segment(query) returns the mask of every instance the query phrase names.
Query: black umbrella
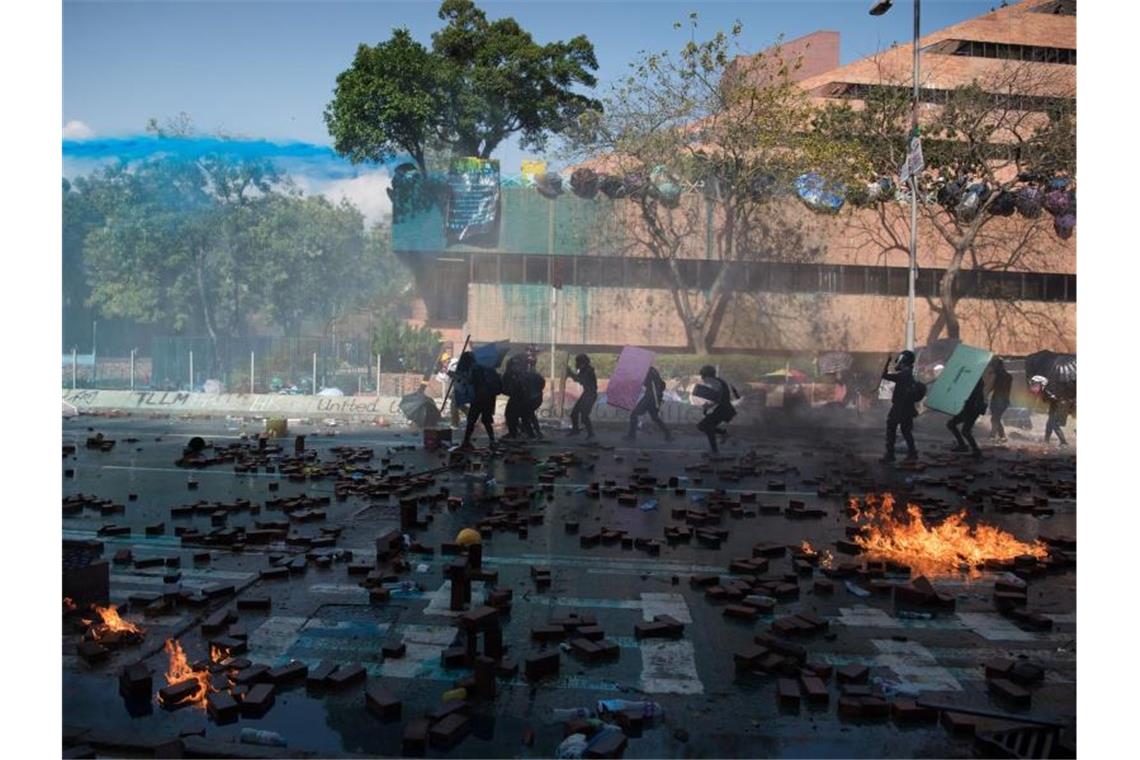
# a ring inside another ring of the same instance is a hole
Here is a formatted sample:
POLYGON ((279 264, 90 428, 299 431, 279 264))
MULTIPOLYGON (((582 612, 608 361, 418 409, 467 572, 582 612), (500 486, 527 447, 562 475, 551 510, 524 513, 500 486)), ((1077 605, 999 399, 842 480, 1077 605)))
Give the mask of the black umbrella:
POLYGON ((1026 381, 1028 385, 1033 377, 1039 375, 1046 378, 1050 385, 1059 396, 1066 398, 1076 398, 1076 354, 1061 354, 1046 350, 1037 352, 1026 357, 1024 361, 1026 381))
POLYGON ((421 428, 430 428, 440 421, 441 415, 434 402, 421 391, 403 396, 399 404, 400 410, 409 421, 421 428))

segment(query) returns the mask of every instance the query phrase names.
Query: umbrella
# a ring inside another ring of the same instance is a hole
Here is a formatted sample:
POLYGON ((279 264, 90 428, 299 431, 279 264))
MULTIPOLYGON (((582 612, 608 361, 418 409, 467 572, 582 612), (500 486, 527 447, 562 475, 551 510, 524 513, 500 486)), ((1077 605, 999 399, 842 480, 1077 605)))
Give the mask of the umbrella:
POLYGON ((421 428, 428 428, 438 423, 442 417, 434 402, 421 391, 403 396, 399 404, 400 410, 409 421, 421 428))
POLYGON ((340 389, 335 387, 328 387, 319 391, 318 396, 329 397, 342 397, 346 394, 340 389))
POLYGON ((795 369, 780 369, 761 376, 761 380, 767 382, 779 382, 788 381, 798 383, 808 382, 809 376, 803 372, 795 369))
POLYGON ((481 366, 494 369, 499 367, 503 360, 509 352, 510 348, 508 339, 495 342, 484 344, 474 349, 473 352, 476 363, 481 366))

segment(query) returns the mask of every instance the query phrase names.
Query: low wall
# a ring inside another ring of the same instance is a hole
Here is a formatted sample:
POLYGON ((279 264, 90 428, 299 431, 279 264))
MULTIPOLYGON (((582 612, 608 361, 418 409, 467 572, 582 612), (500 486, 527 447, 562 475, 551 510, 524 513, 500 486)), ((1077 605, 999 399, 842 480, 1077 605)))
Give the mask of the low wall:
MULTIPOLYGON (((63 401, 81 412, 112 411, 225 416, 229 415, 258 417, 375 419, 380 416, 397 423, 406 421, 399 409, 400 398, 393 396, 370 397, 366 396, 344 397, 296 396, 269 394, 212 394, 168 391, 69 390, 63 393, 63 401)), ((701 415, 700 407, 666 400, 661 407, 661 417, 668 424, 673 425, 699 422, 701 415)), ((626 423, 630 412, 598 402, 591 419, 601 423, 626 423)), ((500 395, 495 415, 501 419, 505 409, 506 397, 500 395)), ((544 405, 537 414, 542 419, 551 419, 549 406, 544 405)), ((564 415, 570 415, 568 405, 564 415)))

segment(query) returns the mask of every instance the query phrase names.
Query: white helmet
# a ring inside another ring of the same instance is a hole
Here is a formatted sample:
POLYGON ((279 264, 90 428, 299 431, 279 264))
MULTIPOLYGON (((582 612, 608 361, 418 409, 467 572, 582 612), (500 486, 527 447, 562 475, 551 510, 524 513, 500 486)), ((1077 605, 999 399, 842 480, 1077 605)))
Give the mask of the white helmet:
POLYGON ((1045 377, 1040 375, 1036 375, 1031 378, 1031 384, 1039 385, 1043 387, 1048 384, 1048 379, 1045 377))

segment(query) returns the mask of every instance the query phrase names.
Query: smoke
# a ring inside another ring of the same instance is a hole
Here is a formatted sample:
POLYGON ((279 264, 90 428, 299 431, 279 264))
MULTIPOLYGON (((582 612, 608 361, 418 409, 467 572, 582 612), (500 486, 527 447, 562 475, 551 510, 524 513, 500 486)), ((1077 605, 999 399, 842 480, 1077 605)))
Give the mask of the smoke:
POLYGON ((301 191, 311 195, 320 194, 335 202, 346 198, 361 211, 370 226, 391 216, 391 204, 386 192, 390 182, 387 166, 355 166, 335 153, 330 146, 300 142, 276 143, 264 140, 223 138, 210 136, 168 137, 144 135, 96 139, 93 131, 81 122, 72 120, 64 129, 63 151, 65 176, 72 177, 89 171, 100 164, 113 161, 132 162, 157 158, 194 161, 209 155, 220 155, 237 160, 271 160, 280 172, 289 176, 301 191))

